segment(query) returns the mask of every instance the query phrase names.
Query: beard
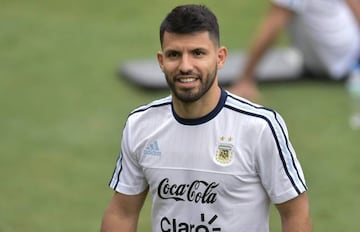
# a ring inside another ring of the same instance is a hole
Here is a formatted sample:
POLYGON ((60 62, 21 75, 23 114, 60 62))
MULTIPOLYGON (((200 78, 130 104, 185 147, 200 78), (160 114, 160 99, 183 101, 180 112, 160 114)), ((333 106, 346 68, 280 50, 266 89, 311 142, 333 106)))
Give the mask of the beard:
MULTIPOLYGON (((179 100, 185 103, 190 103, 195 102, 205 95, 213 85, 215 81, 217 72, 217 68, 215 67, 213 71, 209 72, 205 78, 199 74, 197 74, 198 78, 200 82, 200 86, 199 86, 195 88, 177 88, 175 82, 176 84, 176 74, 173 78, 167 73, 165 71, 165 75, 167 83, 173 95, 179 100)), ((186 74, 190 75, 194 75, 196 74, 188 73, 186 74)))

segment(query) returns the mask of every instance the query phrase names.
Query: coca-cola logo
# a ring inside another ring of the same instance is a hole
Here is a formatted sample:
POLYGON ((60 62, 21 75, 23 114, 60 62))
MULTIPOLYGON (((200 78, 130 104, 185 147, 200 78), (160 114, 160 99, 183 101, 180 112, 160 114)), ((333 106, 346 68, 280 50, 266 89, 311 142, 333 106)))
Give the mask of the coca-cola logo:
POLYGON ((205 181, 200 180, 196 180, 189 184, 171 184, 169 179, 165 177, 160 183, 158 187, 158 196, 162 199, 167 200, 171 199, 177 201, 186 201, 205 204, 210 204, 214 203, 217 199, 217 194, 215 190, 219 185, 218 183, 212 182, 209 183, 205 181))

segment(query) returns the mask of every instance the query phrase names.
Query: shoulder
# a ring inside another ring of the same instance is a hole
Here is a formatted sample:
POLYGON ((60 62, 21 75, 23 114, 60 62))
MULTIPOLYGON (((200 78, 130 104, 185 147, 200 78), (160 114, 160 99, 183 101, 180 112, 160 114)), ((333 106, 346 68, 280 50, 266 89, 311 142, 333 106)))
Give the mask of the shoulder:
POLYGON ((233 112, 240 114, 248 118, 248 123, 254 123, 258 125, 260 121, 262 125, 266 125, 273 129, 278 127, 283 128, 282 130, 286 131, 286 126, 284 120, 280 114, 275 110, 253 102, 230 93, 228 93, 228 96, 224 106, 224 108, 228 109, 233 112))
POLYGON ((155 100, 151 102, 140 106, 136 108, 132 111, 130 112, 129 116, 145 113, 150 111, 155 110, 166 107, 171 105, 171 96, 168 96, 163 98, 155 100))
POLYGON ((144 122, 159 120, 163 117, 169 114, 167 113, 172 111, 171 110, 171 96, 170 96, 155 100, 151 102, 140 106, 136 108, 130 112, 127 118, 127 123, 132 122, 139 123, 141 120, 142 124, 144 122))
POLYGON ((268 117, 276 114, 278 113, 274 110, 261 105, 250 101, 246 99, 233 94, 228 92, 228 96, 226 101, 224 107, 240 113, 250 115, 248 116, 263 117, 268 117))
POLYGON ((161 128, 167 127, 168 122, 172 119, 171 101, 171 97, 165 97, 140 106, 131 111, 126 120, 123 131, 123 139, 124 143, 135 149, 143 142, 148 140, 148 137, 153 135, 157 131, 161 128))

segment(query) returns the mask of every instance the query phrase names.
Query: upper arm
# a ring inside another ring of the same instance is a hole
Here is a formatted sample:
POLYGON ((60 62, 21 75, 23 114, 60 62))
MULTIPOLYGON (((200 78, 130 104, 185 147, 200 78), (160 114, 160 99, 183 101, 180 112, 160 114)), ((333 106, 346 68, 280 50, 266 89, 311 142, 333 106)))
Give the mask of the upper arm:
POLYGON ((272 3, 265 17, 262 21, 258 29, 257 38, 258 42, 256 43, 264 44, 264 46, 268 45, 280 32, 290 20, 290 19, 293 14, 293 12, 288 9, 276 4, 272 3))
POLYGON ((139 214, 145 200, 148 191, 146 190, 140 194, 134 195, 126 195, 121 193, 115 192, 104 214, 101 229, 102 232, 118 231, 120 227, 124 232, 135 232, 136 230, 139 214))
POLYGON ((282 227, 282 232, 311 232, 312 228, 310 216, 310 209, 308 197, 306 191, 295 198, 280 204, 276 204, 276 208, 278 209, 281 219, 282 227))
POLYGON ((267 21, 270 26, 271 24, 273 28, 280 29, 284 27, 289 21, 292 16, 293 16, 294 12, 286 8, 276 4, 272 4, 268 14, 268 17, 266 21, 267 21))
POLYGON ((259 25, 253 42, 249 50, 248 58, 246 66, 244 68, 243 75, 246 81, 249 77, 253 78, 253 74, 256 66, 264 54, 269 48, 285 26, 289 21, 292 15, 291 11, 275 4, 272 4, 267 14, 264 18, 259 25))

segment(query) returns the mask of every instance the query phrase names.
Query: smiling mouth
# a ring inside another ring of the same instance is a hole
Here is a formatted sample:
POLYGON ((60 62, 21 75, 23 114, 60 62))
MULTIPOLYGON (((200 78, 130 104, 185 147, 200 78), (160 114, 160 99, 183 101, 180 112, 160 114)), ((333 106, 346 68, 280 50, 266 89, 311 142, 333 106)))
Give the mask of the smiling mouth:
POLYGON ((188 83, 193 82, 197 80, 198 79, 193 77, 189 77, 187 78, 179 78, 178 81, 182 83, 188 83))

